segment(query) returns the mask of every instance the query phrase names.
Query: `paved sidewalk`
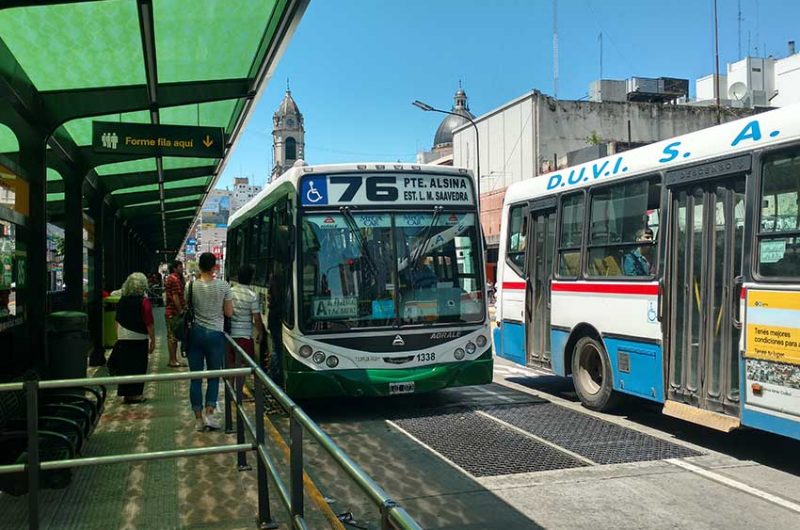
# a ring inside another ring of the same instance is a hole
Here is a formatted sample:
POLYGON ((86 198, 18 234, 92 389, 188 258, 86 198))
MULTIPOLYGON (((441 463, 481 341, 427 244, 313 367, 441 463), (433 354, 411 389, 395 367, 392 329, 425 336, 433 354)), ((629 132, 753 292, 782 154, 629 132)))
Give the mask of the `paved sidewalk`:
MULTIPOLYGON (((137 464, 121 464, 87 467, 74 470, 72 484, 64 490, 43 490, 40 499, 41 529, 201 529, 251 529, 256 527, 256 485, 254 472, 237 471, 235 453, 200 457, 160 460, 137 464)), ((194 431, 193 416, 188 400, 189 381, 146 384, 145 395, 148 399, 144 404, 124 405, 114 389, 110 388, 105 413, 83 451, 83 457, 228 444, 235 443, 235 435, 227 435, 223 432, 199 433, 194 431)), ((16 498, 0 493, 0 529, 27 528, 27 496, 16 498)), ((157 347, 150 359, 149 373, 189 370, 167 368, 168 355, 162 309, 156 312, 157 347)), ((285 520, 285 512, 272 498, 273 515, 285 520)), ((219 407, 223 406, 224 394, 221 383, 219 407)), ((250 453, 249 462, 254 465, 255 460, 250 453)))

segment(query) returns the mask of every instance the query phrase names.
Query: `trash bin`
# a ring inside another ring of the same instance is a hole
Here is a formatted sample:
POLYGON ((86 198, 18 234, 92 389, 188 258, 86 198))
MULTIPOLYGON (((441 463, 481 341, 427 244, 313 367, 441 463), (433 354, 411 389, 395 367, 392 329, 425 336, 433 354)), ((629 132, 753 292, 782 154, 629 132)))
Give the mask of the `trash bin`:
POLYGON ((82 312, 70 311, 57 311, 47 316, 48 340, 48 377, 52 379, 83 378, 87 373, 88 358, 92 347, 88 329, 88 315, 82 312))
POLYGON ((120 298, 119 296, 107 296, 103 302, 103 344, 105 348, 113 348, 113 347, 117 340, 116 316, 117 304, 120 298))

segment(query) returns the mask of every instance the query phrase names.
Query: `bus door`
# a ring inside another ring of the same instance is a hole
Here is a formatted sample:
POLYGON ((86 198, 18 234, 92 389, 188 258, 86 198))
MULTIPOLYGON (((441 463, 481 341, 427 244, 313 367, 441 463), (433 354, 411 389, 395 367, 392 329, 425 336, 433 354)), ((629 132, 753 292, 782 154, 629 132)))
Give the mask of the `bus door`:
POLYGON ((551 368, 551 346, 550 342, 551 304, 550 286, 555 243, 556 218, 555 199, 549 198, 541 201, 535 201, 530 204, 528 212, 528 233, 526 238, 529 243, 527 248, 525 264, 526 278, 525 319, 527 360, 528 365, 551 368))
MULTIPOLYGON (((697 181, 670 188, 669 244, 666 250, 667 339, 669 364, 668 399, 722 414, 737 416, 739 408, 739 330, 735 324, 735 308, 739 301, 739 279, 742 268, 744 226, 745 222, 745 177, 743 173, 721 179, 697 181)), ((669 173, 666 180, 669 187, 671 178, 669 173)), ((693 175, 704 173, 696 170, 693 175)))

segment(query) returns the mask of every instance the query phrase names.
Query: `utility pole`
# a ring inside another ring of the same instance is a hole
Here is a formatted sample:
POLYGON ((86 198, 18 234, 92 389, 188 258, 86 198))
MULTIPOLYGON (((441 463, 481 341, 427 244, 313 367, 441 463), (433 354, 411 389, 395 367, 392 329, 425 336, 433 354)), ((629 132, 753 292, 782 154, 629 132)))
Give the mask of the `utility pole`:
POLYGON ((719 70, 718 31, 717 8, 717 0, 713 0, 714 16, 714 37, 715 59, 715 69, 714 90, 716 105, 716 114, 717 124, 721 123, 720 105, 719 82, 720 77, 719 70))
POLYGON ((554 87, 553 85, 554 93, 554 98, 558 100, 558 79, 559 75, 558 68, 558 44, 557 21, 557 0, 553 0, 553 65, 554 87))
POLYGON ((602 32, 600 32, 598 38, 599 42, 600 62, 600 75, 599 79, 602 80, 603 78, 603 36, 602 32))

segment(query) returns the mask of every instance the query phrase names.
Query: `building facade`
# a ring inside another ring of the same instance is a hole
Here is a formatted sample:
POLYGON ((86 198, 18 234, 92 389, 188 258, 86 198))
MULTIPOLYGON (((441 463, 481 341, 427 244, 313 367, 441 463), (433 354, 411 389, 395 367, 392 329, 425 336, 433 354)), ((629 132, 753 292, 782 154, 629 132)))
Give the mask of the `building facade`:
POLYGON ((248 177, 235 177, 234 182, 233 189, 231 193, 231 214, 235 212, 247 203, 251 199, 257 195, 261 191, 262 187, 254 184, 251 185, 248 177))

